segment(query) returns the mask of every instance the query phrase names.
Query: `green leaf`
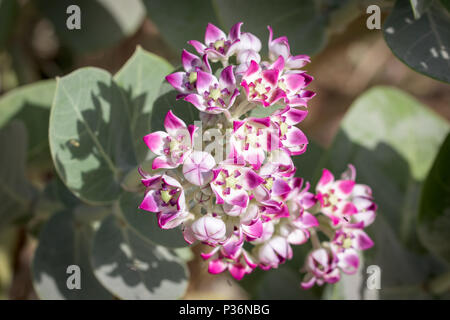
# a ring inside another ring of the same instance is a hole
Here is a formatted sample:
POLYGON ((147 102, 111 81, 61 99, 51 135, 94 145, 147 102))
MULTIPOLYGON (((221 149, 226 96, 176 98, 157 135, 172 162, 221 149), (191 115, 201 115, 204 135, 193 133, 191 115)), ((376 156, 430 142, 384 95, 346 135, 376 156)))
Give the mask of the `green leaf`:
POLYGON ((383 271, 381 296, 385 298, 393 298, 398 290, 393 288, 402 285, 414 285, 416 289, 429 276, 442 270, 443 266, 426 253, 417 238, 416 218, 421 184, 429 171, 439 147, 449 130, 449 124, 408 95, 398 90, 387 87, 378 87, 368 91, 356 100, 343 120, 340 130, 331 147, 319 164, 320 168, 327 167, 337 176, 343 171, 349 163, 354 164, 357 171, 357 182, 367 184, 372 188, 375 201, 378 205, 377 218, 368 230, 375 243, 375 247, 365 252, 368 263, 379 265, 383 271), (392 288, 391 292, 385 288, 392 288))
POLYGON ((409 0, 410 2, 411 8, 412 8, 415 19, 419 19, 426 11, 432 2, 432 0, 409 0))
POLYGON ((81 224, 76 220, 73 214, 70 210, 65 210, 53 215, 44 227, 40 234, 39 243, 34 256, 32 266, 32 272, 34 288, 41 299, 62 299, 66 300, 97 299, 112 299, 112 295, 100 284, 94 275, 90 260, 90 250, 92 235, 92 231, 89 226, 81 224), (67 268, 72 265, 77 265, 80 269, 80 281, 81 289, 68 289, 67 283, 73 283, 67 279, 74 273, 67 273, 67 268))
POLYGON ((206 28, 208 21, 217 25, 218 23, 212 2, 208 0, 192 0, 188 1, 180 0, 173 0, 169 2, 162 0, 143 0, 149 16, 157 25, 162 35, 172 47, 177 49, 186 48, 188 40, 195 39, 203 41, 206 28))
POLYGON ((302 1, 290 0, 285 0, 277 1, 275 5, 273 1, 249 0, 244 1, 234 0, 214 0, 220 20, 225 25, 227 33, 230 27, 240 21, 244 22, 243 30, 253 33, 260 38, 263 44, 267 43, 268 35, 267 25, 270 25, 274 31, 274 37, 288 36, 292 54, 313 54, 318 52, 325 45, 326 39, 325 27, 326 17, 320 13, 318 8, 314 0, 306 0, 302 1))
POLYGON ((25 165, 27 142, 25 127, 21 121, 15 120, 0 130, 0 149, 2 153, 0 160, 0 228, 22 217, 27 214, 31 207, 31 203, 35 192, 25 176, 25 165))
POLYGON ((164 82, 161 87, 159 93, 158 98, 156 99, 151 117, 151 131, 156 131, 160 130, 165 131, 164 126, 164 119, 168 111, 171 110, 175 115, 183 120, 187 125, 194 124, 194 122, 200 120, 199 111, 191 104, 183 100, 176 100, 176 97, 179 93, 173 89, 171 85, 166 82, 164 82))
POLYGON ((450 222, 450 133, 442 145, 428 176, 425 181, 421 197, 418 220, 419 230, 419 237, 425 247, 437 256, 450 263, 450 233, 449 235, 450 222))
POLYGON ((441 81, 450 82, 450 74, 448 71, 450 67, 450 14, 442 6, 438 1, 434 1, 420 18, 416 20, 410 5, 407 1, 402 1, 398 0, 393 10, 386 20, 383 26, 383 31, 386 42, 395 55, 404 63, 416 71, 441 81))
POLYGON ((271 114, 280 109, 284 107, 283 106, 277 105, 266 107, 259 105, 258 106, 250 111, 249 116, 251 117, 262 118, 270 116, 271 114))
POLYGON ((167 230, 160 229, 157 222, 156 214, 145 211, 138 208, 144 197, 144 194, 128 193, 124 193, 120 199, 120 210, 129 227, 136 231, 139 235, 155 244, 158 244, 166 247, 175 248, 183 247, 187 245, 183 237, 180 229, 178 228, 167 230))
POLYGON ((103 204, 110 203, 119 197, 121 190, 120 183, 125 173, 137 165, 134 152, 130 128, 130 115, 122 89, 115 84, 110 74, 100 69, 94 68, 82 68, 58 80, 56 92, 50 117, 49 134, 51 153, 57 172, 67 187, 74 193, 83 200, 95 204, 103 204))
POLYGON ((92 251, 92 255, 95 274, 102 284, 117 296, 123 299, 176 299, 183 296, 187 287, 188 271, 185 264, 169 250, 161 246, 156 246, 142 237, 132 229, 128 227, 126 223, 117 219, 113 216, 109 216, 102 223, 95 236, 92 251))
POLYGON ((14 21, 16 17, 19 8, 18 4, 16 0, 0 0, 0 50, 3 49, 13 28, 14 21))
POLYGON ((133 140, 139 164, 149 157, 149 148, 142 142, 142 137, 151 132, 150 124, 154 103, 158 96, 160 88, 165 78, 173 69, 169 63, 163 59, 138 47, 133 55, 114 77, 115 81, 124 89, 127 99, 129 112, 131 120, 131 127, 133 140))
POLYGON ((46 200, 56 203, 60 203, 62 207, 68 208, 72 208, 77 206, 77 205, 81 204, 80 200, 72 194, 57 175, 56 177, 49 182, 46 186, 43 194, 46 200))
POLYGON ((23 121, 27 129, 28 137, 28 159, 31 160, 49 159, 50 154, 48 144, 48 125, 50 110, 54 95, 56 83, 54 80, 44 80, 28 85, 20 87, 9 92, 0 98, 0 128, 13 119, 19 119, 23 121))
POLYGON ((60 40, 72 50, 78 53, 84 53, 115 45, 124 38, 133 34, 141 24, 145 15, 145 9, 140 0, 117 1, 113 0, 79 0, 75 2, 71 0, 61 0, 54 2, 43 0, 38 0, 37 5, 41 12, 52 22, 60 40), (81 12, 81 29, 68 29, 66 22, 72 14, 66 13, 67 8, 75 3, 79 7, 81 12))

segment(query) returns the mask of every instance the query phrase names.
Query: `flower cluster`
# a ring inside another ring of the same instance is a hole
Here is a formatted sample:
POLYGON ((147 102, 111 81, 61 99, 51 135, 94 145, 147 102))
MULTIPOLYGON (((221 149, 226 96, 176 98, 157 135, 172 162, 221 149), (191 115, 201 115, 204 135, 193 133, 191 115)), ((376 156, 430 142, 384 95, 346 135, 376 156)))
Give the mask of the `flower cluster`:
POLYGON ((292 246, 306 244, 311 238, 312 248, 305 265, 306 274, 302 287, 307 288, 315 284, 338 281, 340 271, 350 273, 355 271, 359 264, 358 251, 370 248, 373 243, 362 229, 374 220, 376 207, 372 200, 370 187, 355 183, 355 171, 352 165, 339 181, 326 169, 314 193, 310 188, 310 184, 298 176, 291 157, 306 152, 308 139, 297 126, 307 115, 308 101, 316 94, 306 89, 313 78, 302 69, 310 60, 308 56, 291 54, 287 37, 273 38, 273 31, 269 26, 268 60, 261 60, 261 41, 253 34, 241 31, 242 23, 236 23, 227 34, 212 24, 207 25, 204 43, 194 40, 188 42, 195 50, 196 54, 183 50, 181 59, 184 70, 169 75, 165 78, 179 93, 177 98, 187 101, 199 110, 201 122, 196 125, 188 125, 171 111, 167 113, 164 122, 165 131, 152 132, 144 137, 144 141, 155 156, 152 165, 153 173, 140 172, 146 191, 140 209, 156 213, 159 226, 164 229, 181 227, 185 239, 189 244, 202 243, 211 247, 211 251, 202 254, 202 258, 209 261, 209 272, 215 274, 228 270, 234 278, 241 279, 258 267, 265 270, 275 268, 293 256, 292 246), (202 130, 216 130, 226 141, 210 152, 201 134, 202 130), (254 117, 251 112, 256 108, 264 108, 275 105, 279 108, 266 117, 254 117), (329 237, 329 241, 320 243, 317 234, 319 230, 329 237), (218 152, 223 146, 227 147, 225 153, 218 152))

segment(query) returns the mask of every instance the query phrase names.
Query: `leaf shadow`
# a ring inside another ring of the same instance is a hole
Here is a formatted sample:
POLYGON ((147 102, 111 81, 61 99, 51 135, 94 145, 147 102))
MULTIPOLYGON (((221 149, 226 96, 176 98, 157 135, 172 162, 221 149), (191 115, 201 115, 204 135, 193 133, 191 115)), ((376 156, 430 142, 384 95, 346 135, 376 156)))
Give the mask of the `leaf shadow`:
POLYGON ((101 228, 97 234, 93 250, 94 263, 96 270, 98 276, 109 283, 109 286, 114 286, 113 291, 123 293, 123 297, 130 299, 136 299, 144 297, 149 298, 171 298, 172 290, 176 290, 176 286, 185 286, 187 280, 186 275, 186 271, 181 264, 176 261, 169 251, 159 246, 155 246, 149 243, 119 220, 113 217, 109 217, 104 222, 101 228), (141 290, 145 287, 144 291, 141 290))

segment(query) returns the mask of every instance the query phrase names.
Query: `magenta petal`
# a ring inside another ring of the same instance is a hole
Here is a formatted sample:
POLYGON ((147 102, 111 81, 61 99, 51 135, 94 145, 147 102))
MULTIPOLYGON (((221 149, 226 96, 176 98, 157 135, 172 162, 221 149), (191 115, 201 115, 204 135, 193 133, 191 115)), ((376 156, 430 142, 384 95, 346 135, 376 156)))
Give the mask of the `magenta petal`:
POLYGON ((216 247, 208 253, 202 253, 200 254, 203 259, 206 260, 210 259, 213 255, 217 253, 220 248, 220 246, 218 246, 216 247))
POLYGON ((282 179, 275 179, 272 189, 273 195, 277 196, 281 196, 286 194, 290 192, 291 190, 289 183, 282 179))
POLYGON ((267 83, 268 82, 271 86, 276 86, 278 82, 279 72, 279 71, 275 69, 272 69, 268 70, 264 70, 262 73, 263 77, 267 83))
POLYGON ((227 67, 221 72, 221 74, 219 80, 220 87, 223 88, 234 89, 236 86, 236 80, 233 71, 233 66, 231 65, 227 67))
POLYGON ((290 108, 288 112, 285 113, 287 120, 288 124, 293 125, 297 124, 301 122, 305 119, 308 114, 308 111, 304 110, 294 109, 296 108, 290 108))
POLYGON ((149 190, 151 191, 147 192, 142 202, 139 207, 141 209, 151 212, 158 212, 159 210, 158 203, 157 205, 156 199, 156 195, 154 190, 149 190))
POLYGON ((165 78, 170 85, 172 85, 172 87, 178 91, 182 92, 186 92, 187 90, 185 86, 184 85, 184 81, 186 74, 185 72, 176 72, 166 76, 166 78, 165 78))
POLYGON ((319 225, 318 221, 315 216, 305 211, 304 211, 300 218, 299 218, 304 227, 307 228, 314 227, 319 225))
POLYGON ((249 198, 247 193, 245 192, 241 192, 243 193, 240 193, 230 199, 229 200, 230 203, 237 206, 244 208, 245 208, 248 206, 249 198))
POLYGON ((347 195, 351 193, 355 184, 356 183, 352 180, 342 180, 336 183, 338 188, 342 193, 347 195))
POLYGON ((244 78, 248 77, 256 73, 260 70, 260 66, 259 65, 256 61, 252 60, 250 63, 250 65, 246 72, 244 76, 244 78))
POLYGON ((270 105, 272 105, 278 101, 286 97, 286 95, 285 91, 280 88, 276 88, 276 89, 272 96, 270 100, 270 105))
POLYGON ((183 49, 182 54, 181 61, 182 59, 182 64, 186 72, 196 71, 196 69, 194 68, 201 66, 202 62, 200 58, 197 56, 183 49))
POLYGON ((250 121, 254 123, 259 124, 265 127, 269 127, 271 123, 271 121, 270 117, 258 118, 251 117, 253 118, 249 118, 249 122, 250 121))
POLYGON ((250 190, 255 188, 265 181, 265 180, 252 170, 248 170, 245 174, 245 177, 244 177, 246 185, 250 190))
POLYGON ((241 280, 244 277, 245 273, 245 269, 242 265, 238 264, 233 264, 229 266, 229 271, 232 276, 237 280, 241 280))
POLYGON ((322 175, 318 183, 318 186, 324 186, 334 181, 334 177, 332 173, 328 170, 327 169, 323 169, 322 175))
POLYGON ((263 232, 263 229, 262 222, 259 218, 256 222, 249 226, 243 225, 241 225, 241 227, 243 231, 246 235, 252 239, 256 239, 260 238, 263 232))
POLYGON ((294 92, 296 92, 305 87, 305 78, 300 74, 288 74, 284 77, 288 89, 294 92))
POLYGON ((203 55, 205 50, 206 46, 200 42, 196 40, 191 40, 187 42, 193 46, 196 51, 200 54, 203 55))
POLYGON ((218 83, 218 82, 214 75, 211 74, 206 72, 201 71, 197 71, 197 90, 199 94, 203 94, 205 91, 209 91, 211 86, 218 83))
POLYGON ((227 269, 227 264, 221 260, 220 259, 216 259, 209 262, 208 268, 208 272, 212 274, 218 274, 222 272, 227 269))
POLYGON ((168 134, 164 132, 160 131, 158 131, 147 135, 143 137, 143 140, 148 147, 151 151, 158 155, 162 155, 164 154, 164 150, 165 140, 168 136, 168 134))
POLYGON ((304 279, 301 283, 301 287, 304 289, 308 289, 312 287, 315 283, 316 282, 316 278, 310 274, 307 274, 304 279))
POLYGON ((356 234, 356 240, 357 248, 360 250, 366 250, 372 247, 374 244, 372 240, 364 231, 360 230, 359 232, 355 232, 356 234))
POLYGON ((226 40, 227 37, 225 33, 220 29, 214 25, 210 23, 208 23, 205 34, 205 44, 208 45, 217 41, 218 40, 226 40))
POLYGON ((229 37, 232 41, 236 40, 240 38, 241 32, 240 30, 242 25, 243 25, 243 22, 239 22, 232 26, 232 28, 230 30, 229 37))
POLYGON ((280 72, 284 69, 285 63, 285 61, 282 55, 280 55, 277 59, 272 65, 271 68, 272 68, 280 72))
POLYGON ((179 129, 187 129, 187 127, 183 120, 182 120, 176 116, 175 116, 171 110, 169 110, 165 118, 164 122, 164 126, 167 132, 172 136, 176 136, 178 132, 179 129))
POLYGON ((152 169, 155 170, 163 168, 168 168, 166 169, 173 168, 174 168, 178 166, 178 164, 174 164, 167 159, 167 157, 161 156, 154 159, 152 165, 152 169))
POLYGON ((342 210, 342 213, 346 215, 352 215, 357 213, 358 211, 356 207, 353 203, 349 202, 347 202, 344 206, 342 210))
POLYGON ((191 103, 192 104, 199 110, 201 111, 205 111, 206 107, 205 106, 205 102, 203 98, 200 95, 196 94, 189 94, 184 97, 184 100, 191 103))

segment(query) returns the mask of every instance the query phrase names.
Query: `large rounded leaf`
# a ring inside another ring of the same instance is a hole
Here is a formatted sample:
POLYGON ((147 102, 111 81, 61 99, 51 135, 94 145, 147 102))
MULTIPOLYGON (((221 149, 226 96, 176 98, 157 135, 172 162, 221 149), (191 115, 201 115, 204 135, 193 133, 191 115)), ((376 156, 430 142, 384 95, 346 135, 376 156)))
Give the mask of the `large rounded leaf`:
POLYGON ((88 202, 99 204, 108 203, 118 198, 121 191, 120 182, 124 174, 137 165, 134 152, 129 122, 130 116, 122 89, 115 84, 110 74, 100 69, 94 68, 82 68, 58 80, 56 91, 50 118, 49 137, 52 157, 57 171, 64 182, 77 196, 88 202))
POLYGON ((158 244, 167 247, 174 248, 185 247, 187 244, 182 235, 182 231, 178 228, 166 230, 159 228, 157 221, 156 214, 139 209, 138 207, 144 196, 144 194, 130 193, 127 192, 122 195, 120 199, 120 209, 122 214, 129 226, 129 227, 133 229, 143 237, 155 244, 158 244))
POLYGON ((90 260, 90 249, 92 232, 89 226, 77 222, 72 212, 68 210, 53 215, 44 227, 40 234, 39 243, 33 259, 32 270, 34 288, 41 299, 72 299, 76 300, 85 299, 111 299, 112 295, 99 283, 93 273, 90 260), (80 271, 80 289, 69 289, 67 284, 72 282, 71 276, 75 277, 77 274, 72 271, 67 272, 68 267, 73 265, 78 266, 80 271))
POLYGON ((418 220, 419 228, 419 236, 425 246, 432 252, 443 259, 448 263, 450 263, 450 166, 450 135, 448 135, 442 146, 430 172, 424 184, 422 193, 418 220))
POLYGON ((383 26, 383 31, 386 42, 393 52, 399 59, 412 68, 417 71, 433 78, 443 81, 450 82, 450 14, 438 1, 434 1, 431 5, 424 7, 419 19, 415 19, 413 10, 410 5, 409 1, 397 0, 393 10, 386 20, 383 26))
POLYGON ((49 1, 45 0, 37 0, 39 10, 53 23, 56 32, 63 43, 71 49, 77 52, 82 53, 92 51, 111 46, 130 35, 134 33, 141 24, 145 15, 145 10, 140 0, 129 0, 125 1, 109 0, 80 0, 76 1, 68 0, 49 1), (80 9, 80 29, 69 29, 66 24, 73 12, 66 13, 67 8, 75 3, 80 9))
POLYGON ((183 296, 187 287, 188 272, 185 264, 169 250, 161 246, 156 246, 128 227, 126 223, 122 222, 113 216, 109 216, 102 223, 95 236, 92 253, 95 274, 102 284, 117 296, 123 299, 176 299, 183 296))
MULTIPOLYGON (((143 143, 142 137, 151 132, 151 115, 153 110, 153 106, 159 94, 159 89, 165 78, 173 69, 169 63, 161 58, 138 47, 133 55, 114 77, 117 84, 123 88, 125 93, 130 116, 130 125, 134 144, 139 164, 149 156, 149 148, 143 143)), ((159 118, 164 115, 158 114, 159 118)))

